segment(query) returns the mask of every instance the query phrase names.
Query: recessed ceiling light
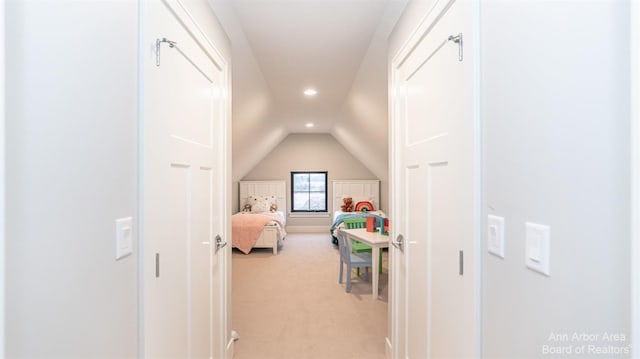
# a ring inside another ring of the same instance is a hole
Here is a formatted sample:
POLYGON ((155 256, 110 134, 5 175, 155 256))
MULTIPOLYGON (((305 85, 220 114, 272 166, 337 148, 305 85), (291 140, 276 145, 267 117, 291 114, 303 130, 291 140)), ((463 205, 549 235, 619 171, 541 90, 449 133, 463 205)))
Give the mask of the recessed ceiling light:
POLYGON ((307 96, 313 96, 317 94, 317 91, 313 89, 309 88, 311 89, 306 89, 303 93, 307 96))
POLYGON ((306 122, 305 127, 309 128, 313 128, 314 126, 314 124, 312 123, 307 123, 306 122))

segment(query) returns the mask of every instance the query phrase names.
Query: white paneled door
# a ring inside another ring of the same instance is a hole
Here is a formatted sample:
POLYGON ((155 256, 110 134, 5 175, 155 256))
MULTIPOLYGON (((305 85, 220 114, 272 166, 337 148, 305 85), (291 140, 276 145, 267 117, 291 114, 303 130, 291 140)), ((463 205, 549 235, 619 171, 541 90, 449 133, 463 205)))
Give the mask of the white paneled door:
POLYGON ((227 181, 226 150, 228 101, 226 65, 177 1, 149 1, 144 3, 143 67, 144 71, 143 88, 142 167, 142 232, 144 252, 143 303, 143 345, 145 358, 200 358, 223 357, 225 345, 226 307, 226 265, 230 246, 219 248, 228 238, 227 181))
POLYGON ((471 1, 458 0, 438 3, 421 28, 420 36, 414 37, 394 61, 392 72, 393 79, 392 124, 393 181, 394 185, 393 218, 396 246, 392 251, 394 266, 392 290, 392 340, 395 358, 465 358, 474 356, 475 306, 474 245, 477 241, 476 218, 478 206, 476 198, 478 178, 475 163, 477 139, 474 111, 473 27, 471 1))

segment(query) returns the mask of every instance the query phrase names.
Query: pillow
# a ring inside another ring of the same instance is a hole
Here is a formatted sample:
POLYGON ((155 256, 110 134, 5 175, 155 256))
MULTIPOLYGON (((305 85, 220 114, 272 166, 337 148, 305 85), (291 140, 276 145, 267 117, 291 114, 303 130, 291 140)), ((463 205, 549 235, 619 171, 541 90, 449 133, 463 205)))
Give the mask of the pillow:
POLYGON ((375 207, 377 204, 375 200, 372 196, 353 196, 353 199, 354 205, 360 202, 369 202, 375 209, 375 207))
POLYGON ((262 196, 258 197, 254 196, 250 196, 247 202, 252 203, 251 213, 255 213, 268 212, 273 212, 277 210, 276 200, 275 196, 262 196))
POLYGON ((255 205, 257 203, 258 199, 257 197, 253 196, 249 196, 246 201, 246 205, 251 206, 255 205))
POLYGON ((375 210, 373 205, 371 202, 367 201, 361 201, 356 203, 355 210, 357 212, 364 212, 373 211, 375 210))
POLYGON ((266 201, 263 199, 258 198, 252 206, 251 212, 256 213, 264 212, 268 212, 269 210, 270 205, 268 201, 266 201))

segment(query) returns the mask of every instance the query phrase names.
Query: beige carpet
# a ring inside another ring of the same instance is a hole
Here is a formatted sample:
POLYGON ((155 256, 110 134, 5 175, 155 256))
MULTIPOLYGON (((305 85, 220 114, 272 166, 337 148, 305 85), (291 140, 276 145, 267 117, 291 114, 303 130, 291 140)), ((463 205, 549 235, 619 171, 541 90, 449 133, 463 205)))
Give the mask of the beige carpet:
POLYGON ((271 249, 255 249, 247 256, 233 249, 233 279, 232 326, 241 336, 235 344, 235 359, 290 358, 365 358, 385 358, 385 338, 387 334, 387 252, 383 257, 383 270, 379 283, 380 289, 379 300, 373 302, 371 282, 357 278, 354 269, 351 293, 345 293, 345 284, 338 284, 339 258, 337 247, 331 244, 329 234, 289 234, 277 256, 273 256, 271 249))

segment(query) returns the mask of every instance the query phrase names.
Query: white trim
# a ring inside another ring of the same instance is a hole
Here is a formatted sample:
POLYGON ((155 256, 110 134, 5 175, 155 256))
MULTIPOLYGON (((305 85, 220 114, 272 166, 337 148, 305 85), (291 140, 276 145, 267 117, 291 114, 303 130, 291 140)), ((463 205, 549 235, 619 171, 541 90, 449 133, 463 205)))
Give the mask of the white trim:
MULTIPOLYGON (((5 357, 5 262, 6 232, 5 221, 6 200, 5 195, 5 154, 5 112, 6 114, 5 104, 5 26, 1 26, 0 29, 0 324, 0 357, 5 357)), ((0 15, 1 23, 5 25, 5 1, 0 2, 0 15)))
MULTIPOLYGON (((401 223, 395 220, 398 213, 398 203, 397 199, 401 194, 398 185, 399 182, 398 177, 400 162, 397 149, 400 143, 398 118, 399 118, 398 110, 399 106, 397 98, 399 95, 399 73, 396 61, 394 61, 390 64, 389 75, 389 98, 388 102, 389 120, 388 126, 389 136, 389 182, 390 210, 389 217, 391 223, 401 223)), ((400 343, 398 343, 399 329, 399 310, 396 295, 396 284, 400 270, 399 259, 401 252, 393 246, 389 246, 389 292, 388 299, 389 303, 388 318, 390 325, 388 336, 390 344, 391 355, 386 358, 398 358, 400 353, 400 343)), ((391 239, 397 238, 399 233, 397 226, 390 226, 390 232, 389 234, 391 239)))
POLYGON ((332 215, 328 212, 290 212, 288 215, 289 218, 326 218, 331 216, 332 215))
POLYGON ((631 291, 631 344, 633 358, 640 359, 640 231, 640 64, 640 2, 636 0, 630 0, 630 7, 630 117, 630 143, 631 195, 630 231, 631 263, 630 285, 631 291))
POLYGON ((286 229, 287 233, 318 233, 327 234, 328 237, 329 235, 329 226, 324 225, 326 226, 287 226, 286 229))
POLYGON ((484 203, 484 172, 483 165, 484 161, 483 142, 484 136, 482 130, 482 113, 481 109, 482 99, 482 79, 481 64, 482 66, 481 47, 482 38, 481 29, 481 11, 482 1, 472 1, 474 46, 472 50, 474 54, 473 82, 474 100, 474 130, 476 143, 474 149, 474 175, 476 179, 474 182, 474 203, 475 207, 474 214, 475 236, 476 240, 473 245, 474 255, 474 304, 474 322, 475 326, 474 331, 474 357, 478 358, 482 358, 482 276, 483 272, 482 249, 482 244, 484 241, 485 226, 484 203))
POLYGON ((426 37, 430 31, 437 23, 447 10, 456 0, 437 0, 431 8, 420 21, 419 24, 401 47, 393 58, 392 63, 393 69, 398 69, 421 42, 426 37))
MULTIPOLYGON (((232 175, 232 97, 232 76, 229 63, 225 60, 223 66, 222 71, 224 75, 225 91, 223 132, 226 134, 221 139, 222 153, 221 152, 224 175, 222 181, 224 207, 222 212, 227 214, 223 226, 223 235, 229 242, 231 239, 231 217, 233 200, 232 197, 232 188, 233 184, 232 175)), ((223 261, 224 267, 221 267, 222 274, 221 274, 223 289, 222 295, 224 299, 221 305, 220 310, 224 311, 224 324, 223 322, 224 335, 223 339, 230 341, 233 345, 227 347, 224 358, 233 359, 235 344, 235 339, 232 333, 232 252, 231 246, 227 246, 223 261)))
POLYGON ((145 318, 144 311, 145 295, 145 287, 144 283, 145 274, 144 270, 145 266, 145 238, 143 222, 144 204, 143 192, 144 178, 143 163, 144 165, 144 119, 145 114, 144 110, 145 104, 144 98, 145 62, 145 57, 141 55, 145 48, 146 0, 138 0, 138 48, 140 52, 138 59, 138 125, 137 123, 138 137, 137 172, 138 179, 137 198, 137 222, 136 227, 138 230, 137 236, 138 240, 137 256, 138 262, 138 273, 137 277, 138 281, 138 341, 138 358, 145 358, 145 332, 144 328, 145 318))

